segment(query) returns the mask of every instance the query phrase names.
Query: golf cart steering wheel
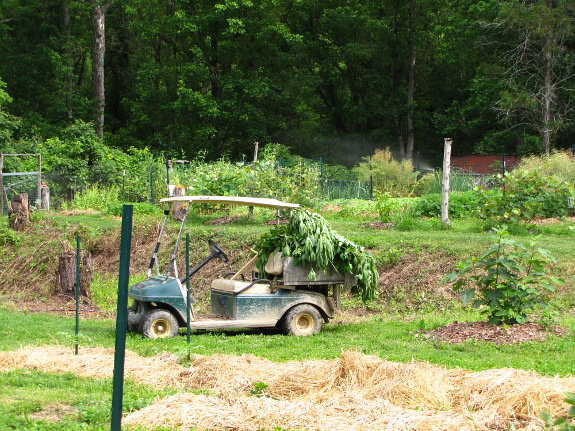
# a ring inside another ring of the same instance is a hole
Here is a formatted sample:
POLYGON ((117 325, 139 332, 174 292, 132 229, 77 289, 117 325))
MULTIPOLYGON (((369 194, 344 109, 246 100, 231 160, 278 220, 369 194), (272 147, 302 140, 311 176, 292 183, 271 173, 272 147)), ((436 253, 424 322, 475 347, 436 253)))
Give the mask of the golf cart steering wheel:
POLYGON ((208 241, 212 257, 218 258, 224 262, 228 262, 228 257, 214 241, 210 239, 208 241))

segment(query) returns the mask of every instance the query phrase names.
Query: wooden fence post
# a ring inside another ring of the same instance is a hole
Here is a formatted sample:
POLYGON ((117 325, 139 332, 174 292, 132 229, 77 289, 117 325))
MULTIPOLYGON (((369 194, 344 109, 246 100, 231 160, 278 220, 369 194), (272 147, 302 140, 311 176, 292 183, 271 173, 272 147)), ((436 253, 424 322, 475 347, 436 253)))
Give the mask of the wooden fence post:
POLYGON ((46 184, 45 182, 41 182, 40 191, 40 208, 46 211, 47 213, 50 209, 50 195, 49 188, 46 184))
POLYGON ((444 138, 444 148, 443 171, 442 184, 441 217, 441 221, 443 225, 450 226, 449 213, 449 203, 450 181, 450 162, 451 154, 452 138, 444 138))
MULTIPOLYGON (((189 204, 186 202, 174 202, 172 206, 173 214, 173 219, 181 221, 184 219, 185 210, 189 204)), ((179 185, 174 188, 173 197, 180 197, 185 196, 186 189, 184 185, 179 185)))

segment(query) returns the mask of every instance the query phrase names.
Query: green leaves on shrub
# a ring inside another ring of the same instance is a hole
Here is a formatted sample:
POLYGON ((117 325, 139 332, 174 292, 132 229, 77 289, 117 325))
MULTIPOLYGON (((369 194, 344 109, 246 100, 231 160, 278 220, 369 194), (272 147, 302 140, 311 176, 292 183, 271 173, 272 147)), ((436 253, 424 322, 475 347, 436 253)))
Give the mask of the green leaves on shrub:
POLYGON ((9 228, 1 227, 0 228, 0 246, 5 245, 16 245, 20 242, 20 238, 17 232, 9 228))
POLYGON ((538 168, 532 171, 515 170, 511 173, 507 173, 504 177, 498 175, 495 180, 495 189, 480 191, 479 216, 485 219, 493 219, 499 222, 528 222, 538 217, 545 218, 552 218, 568 216, 567 198, 574 195, 573 186, 555 177, 543 175, 538 168))
MULTIPOLYGON (((479 196, 477 191, 467 191, 463 192, 453 192, 449 194, 449 214, 451 218, 456 218, 467 217, 475 214, 476 213, 479 201, 479 196)), ((430 193, 419 198, 414 208, 414 215, 428 217, 439 217, 441 214, 441 193, 430 193)))
POLYGON ((503 323, 507 324, 526 323, 529 314, 536 306, 543 307, 547 306, 543 295, 554 291, 553 284, 562 281, 555 277, 548 275, 545 271, 547 265, 555 260, 547 251, 537 247, 535 241, 531 241, 526 245, 521 244, 509 238, 506 228, 495 229, 495 243, 480 256, 459 263, 456 270, 450 273, 445 277, 445 281, 454 282, 453 289, 461 294, 464 303, 471 303, 473 307, 482 308, 482 312, 486 314, 490 323, 499 324, 503 323))

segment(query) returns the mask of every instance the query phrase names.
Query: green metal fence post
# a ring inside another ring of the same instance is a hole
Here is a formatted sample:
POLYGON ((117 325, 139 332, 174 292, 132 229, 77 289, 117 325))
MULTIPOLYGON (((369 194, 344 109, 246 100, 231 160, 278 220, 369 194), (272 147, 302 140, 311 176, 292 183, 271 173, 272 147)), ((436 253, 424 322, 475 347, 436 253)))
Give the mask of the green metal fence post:
POLYGON ((132 205, 123 205, 122 220, 118 288, 118 294, 117 311, 114 365, 113 382, 112 407, 111 431, 121 431, 121 426, 123 394, 125 351, 127 324, 127 307, 131 243, 133 207, 132 205))
POLYGON ((76 320, 75 325, 75 354, 78 355, 78 346, 79 342, 78 338, 79 332, 79 308, 81 275, 80 269, 81 263, 81 257, 80 236, 76 234, 76 268, 75 299, 76 304, 75 315, 76 320))
POLYGON ((153 181, 153 166, 150 165, 149 168, 149 177, 150 197, 150 203, 153 205, 155 202, 154 190, 153 181))
MULTIPOLYGON (((190 307, 190 277, 188 276, 186 277, 187 305, 187 321, 186 319, 187 325, 187 340, 188 346, 190 343, 190 334, 191 330, 190 325, 191 316, 190 307)), ((190 275, 190 240, 189 233, 186 233, 186 274, 190 275)))

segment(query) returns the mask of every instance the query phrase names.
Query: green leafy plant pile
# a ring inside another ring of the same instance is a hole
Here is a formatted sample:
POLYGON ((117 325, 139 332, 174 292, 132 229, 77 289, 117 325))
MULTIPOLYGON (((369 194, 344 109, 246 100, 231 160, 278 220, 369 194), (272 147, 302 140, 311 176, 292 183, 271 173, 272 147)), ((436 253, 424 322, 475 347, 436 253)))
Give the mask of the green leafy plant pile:
POLYGON ((480 256, 459 263, 456 270, 446 275, 446 281, 454 281, 453 289, 461 293, 463 302, 468 303, 474 300, 471 305, 477 308, 482 308, 482 312, 488 315, 489 323, 498 324, 505 324, 526 323, 529 313, 538 306, 543 308, 547 306, 543 295, 554 291, 553 285, 561 280, 546 273, 545 269, 548 263, 556 261, 546 250, 539 248, 533 240, 526 246, 508 238, 508 231, 503 227, 496 230, 496 242, 480 256))
MULTIPOLYGON (((292 256, 296 262, 308 263, 319 269, 326 269, 332 264, 336 270, 356 275, 357 285, 352 288, 352 293, 360 296, 365 301, 375 298, 378 277, 374 258, 360 246, 355 244, 334 231, 326 220, 319 215, 303 209, 299 209, 294 211, 289 223, 276 226, 267 233, 261 236, 255 247, 260 256, 259 265, 260 272, 264 273, 264 266, 270 254, 274 252, 282 252, 283 256, 292 256)), ((313 269, 309 277, 314 277, 313 269)))

